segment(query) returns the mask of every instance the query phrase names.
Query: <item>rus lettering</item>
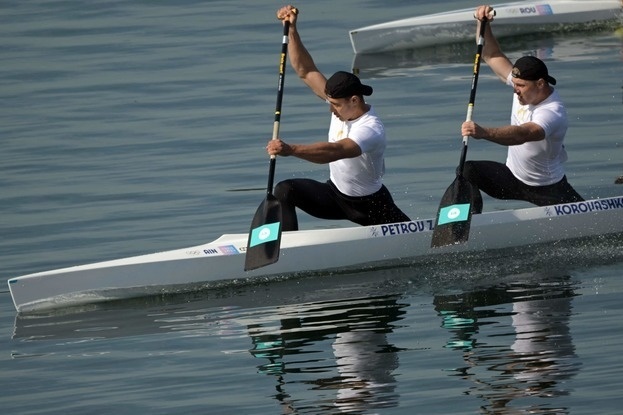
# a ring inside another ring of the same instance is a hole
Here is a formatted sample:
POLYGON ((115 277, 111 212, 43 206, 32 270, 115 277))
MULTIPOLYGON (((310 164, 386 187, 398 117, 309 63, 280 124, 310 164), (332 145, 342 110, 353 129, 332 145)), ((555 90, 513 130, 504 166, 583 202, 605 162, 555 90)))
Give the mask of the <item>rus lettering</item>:
POLYGON ((535 7, 520 7, 519 9, 521 14, 535 14, 537 11, 535 7))

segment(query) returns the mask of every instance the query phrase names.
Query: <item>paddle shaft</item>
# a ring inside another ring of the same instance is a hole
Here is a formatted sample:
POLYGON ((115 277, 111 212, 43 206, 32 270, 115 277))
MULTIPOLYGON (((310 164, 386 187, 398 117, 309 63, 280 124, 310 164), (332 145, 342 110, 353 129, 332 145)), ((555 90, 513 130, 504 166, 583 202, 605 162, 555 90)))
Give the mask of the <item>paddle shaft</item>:
MULTIPOLYGON (((279 74, 278 89, 272 138, 273 140, 278 139, 280 123, 283 94, 284 81, 285 77, 286 63, 289 33, 290 22, 286 20, 283 25, 283 32, 282 47, 279 66, 279 74)), ((267 189, 267 194, 271 195, 273 190, 276 162, 276 155, 270 155, 270 162, 267 189)))
MULTIPOLYGON (((273 188, 276 160, 276 156, 271 154, 266 197, 257 209, 251 224, 247 245, 244 270, 249 271, 277 262, 279 257, 281 236, 282 231, 283 211, 282 203, 273 194, 273 188)), ((290 21, 286 20, 283 24, 282 48, 280 57, 278 90, 272 140, 278 139, 280 122, 287 54, 289 38, 290 21)), ((295 9, 291 10, 296 13, 295 9)))
MULTIPOLYGON (((481 22, 477 44, 477 50, 474 62, 474 70, 472 80, 469 102, 467 108, 466 121, 471 121, 475 102, 478 79, 480 70, 481 58, 484 45, 484 39, 487 20, 480 21, 481 22)), ((462 175, 466 158, 467 150, 467 144, 469 137, 464 135, 463 140, 463 146, 457 174, 462 175)))

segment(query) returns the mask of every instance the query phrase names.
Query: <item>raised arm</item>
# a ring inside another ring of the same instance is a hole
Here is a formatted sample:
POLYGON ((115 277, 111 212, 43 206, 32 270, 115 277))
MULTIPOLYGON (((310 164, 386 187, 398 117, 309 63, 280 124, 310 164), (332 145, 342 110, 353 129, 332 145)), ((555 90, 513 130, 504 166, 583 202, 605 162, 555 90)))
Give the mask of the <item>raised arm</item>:
POLYGON ((298 18, 299 10, 290 5, 286 5, 277 11, 277 18, 283 22, 290 21, 288 53, 291 65, 301 80, 317 95, 322 99, 326 99, 325 91, 326 79, 324 75, 318 70, 310 54, 303 44, 298 32, 296 23, 298 18))
MULTIPOLYGON (((500 46, 491 29, 491 24, 487 24, 485 31, 485 41, 483 49, 482 57, 484 60, 497 76, 504 82, 506 82, 508 76, 512 69, 512 63, 508 58, 501 50, 500 46)), ((479 22, 477 26, 477 37, 480 30, 480 26, 485 18, 490 22, 494 20, 491 6, 484 5, 478 7, 475 13, 475 16, 479 22)))

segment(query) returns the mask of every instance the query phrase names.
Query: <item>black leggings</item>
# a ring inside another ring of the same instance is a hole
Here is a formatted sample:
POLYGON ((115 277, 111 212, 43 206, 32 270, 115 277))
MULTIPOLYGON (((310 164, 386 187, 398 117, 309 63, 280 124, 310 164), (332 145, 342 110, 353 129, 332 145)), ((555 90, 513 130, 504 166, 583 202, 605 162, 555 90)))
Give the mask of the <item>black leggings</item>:
POLYGON ((282 202, 283 212, 282 231, 298 230, 298 222, 295 209, 297 207, 312 216, 323 219, 339 220, 346 219, 364 226, 379 224, 401 222, 411 220, 395 204, 392 197, 387 188, 383 185, 380 190, 371 195, 362 197, 352 197, 342 194, 330 180, 324 183, 309 179, 290 179, 278 183, 274 190, 274 196, 282 202))
MULTIPOLYGON (((464 176, 475 186, 493 198, 509 200, 523 200, 538 206, 543 206, 564 203, 583 201, 584 199, 574 190, 565 177, 555 184, 544 186, 529 186, 517 179, 506 165, 498 162, 490 161, 466 161, 464 167, 464 176)), ((473 212, 479 214, 482 210, 482 197, 479 191, 474 191, 473 212)))

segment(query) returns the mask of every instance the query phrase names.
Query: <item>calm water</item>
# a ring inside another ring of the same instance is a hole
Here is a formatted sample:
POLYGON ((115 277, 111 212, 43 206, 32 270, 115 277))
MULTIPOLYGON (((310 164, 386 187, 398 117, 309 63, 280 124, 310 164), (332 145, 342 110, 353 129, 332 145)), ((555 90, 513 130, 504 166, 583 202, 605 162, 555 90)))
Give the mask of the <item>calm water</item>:
MULTIPOLYGON (((623 241, 610 239, 518 250, 356 274, 331 275, 224 287, 217 291, 141 299, 28 316, 16 316, 6 285, 0 289, 0 407, 5 414, 196 414, 277 414, 281 413, 440 414, 611 414, 620 413, 623 291, 623 241)), ((246 231, 262 194, 269 171, 263 146, 272 133, 281 31, 273 16, 280 2, 228 1, 34 1, 5 1, 0 7, 1 58, 0 165, 0 279, 53 268, 201 244, 228 232, 246 231)), ((323 72, 356 69, 376 89, 371 101, 384 119, 390 138, 386 182, 398 204, 413 218, 432 218, 441 195, 451 181, 460 151, 459 129, 468 100, 474 49, 472 44, 354 59, 347 30, 401 17, 466 7, 464 1, 346 1, 303 4, 299 30, 323 72)), ((623 173, 623 43, 611 30, 504 40, 502 44, 512 59, 530 52, 547 60, 570 113, 568 178, 585 197, 605 197, 623 193, 613 180, 623 173)), ((327 106, 315 99, 287 68, 281 134, 286 140, 306 142, 325 138, 328 124, 327 106)), ((474 119, 496 125, 509 119, 510 94, 483 65, 474 119)), ((302 175, 324 179, 327 168, 291 159, 278 159, 277 179, 302 175)), ((468 157, 504 160, 504 148, 472 140, 468 157)), ((301 216, 301 226, 310 228, 342 225, 301 216)), ((485 199, 486 210, 527 205, 485 199)))

